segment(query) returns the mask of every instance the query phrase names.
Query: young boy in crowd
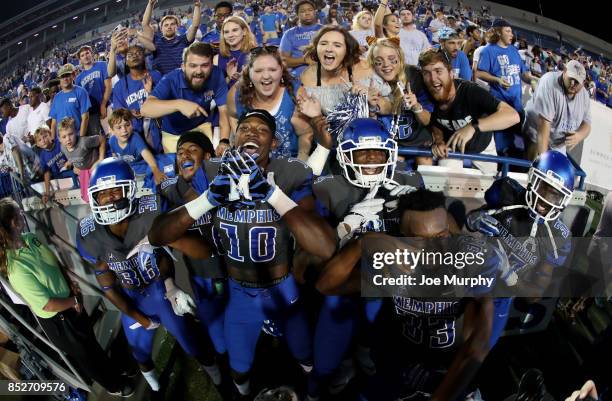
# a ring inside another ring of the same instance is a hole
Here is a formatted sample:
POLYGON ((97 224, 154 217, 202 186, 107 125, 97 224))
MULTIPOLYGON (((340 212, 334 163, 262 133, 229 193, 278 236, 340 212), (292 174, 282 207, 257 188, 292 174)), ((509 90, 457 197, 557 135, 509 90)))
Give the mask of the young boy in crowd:
POLYGON ((144 186, 155 191, 155 186, 168 178, 160 169, 154 156, 147 147, 143 139, 138 135, 132 135, 133 131, 132 120, 133 116, 129 110, 122 108, 113 111, 109 119, 109 125, 111 130, 112 136, 109 140, 109 146, 114 157, 120 157, 130 164, 136 174, 146 175, 144 186))
POLYGON ((51 185, 50 183, 51 179, 66 178, 72 178, 76 187, 75 176, 71 168, 71 164, 61 150, 61 146, 58 140, 49 127, 43 125, 37 129, 34 134, 35 143, 39 150, 39 158, 44 174, 44 186, 45 190, 42 199, 43 203, 46 203, 52 195, 51 185))
POLYGON ((66 117, 59 123, 59 141, 61 145, 61 150, 73 167, 74 173, 78 175, 81 192, 81 196, 84 202, 89 203, 88 191, 90 176, 90 170, 100 161, 104 159, 106 146, 106 138, 102 135, 97 135, 81 137, 76 135, 75 122, 73 118, 66 117))

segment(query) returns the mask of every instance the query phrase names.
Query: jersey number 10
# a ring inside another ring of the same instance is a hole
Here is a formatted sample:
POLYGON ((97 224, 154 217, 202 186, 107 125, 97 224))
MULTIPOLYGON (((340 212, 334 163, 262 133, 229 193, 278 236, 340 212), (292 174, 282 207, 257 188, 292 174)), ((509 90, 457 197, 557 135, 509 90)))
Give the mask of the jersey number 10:
MULTIPOLYGON (((257 263, 266 262, 273 260, 275 256, 276 242, 276 227, 256 226, 250 228, 247 239, 248 243, 248 251, 250 260, 257 263)), ((241 240, 238 235, 238 226, 226 223, 220 223, 219 227, 224 233, 229 240, 229 248, 226 255, 237 262, 245 262, 245 255, 240 254, 242 249, 240 242, 241 240)))

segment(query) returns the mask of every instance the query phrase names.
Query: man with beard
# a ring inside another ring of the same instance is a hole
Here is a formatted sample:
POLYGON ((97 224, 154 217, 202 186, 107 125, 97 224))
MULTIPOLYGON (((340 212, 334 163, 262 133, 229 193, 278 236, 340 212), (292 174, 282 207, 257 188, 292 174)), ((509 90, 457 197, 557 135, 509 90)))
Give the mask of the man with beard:
POLYGON ((472 81, 472 73, 470 64, 465 53, 459 49, 462 41, 455 30, 447 27, 444 27, 439 30, 438 35, 439 33, 440 48, 444 51, 451 63, 453 74, 454 77, 469 81, 472 81))
POLYGON ((162 145, 165 153, 172 153, 176 151, 176 144, 181 133, 190 131, 203 124, 212 122, 215 110, 212 105, 213 99, 215 106, 219 113, 220 139, 219 144, 216 150, 219 156, 229 145, 229 138, 230 132, 226 104, 228 88, 223 73, 217 66, 213 66, 213 50, 210 44, 196 42, 186 48, 183 54, 183 61, 182 66, 167 74, 158 84, 142 106, 141 113, 144 117, 157 118, 162 117, 162 145))
POLYGON ((285 64, 291 69, 291 72, 294 77, 300 77, 303 71, 312 61, 305 56, 304 49, 309 45, 311 41, 322 26, 316 22, 316 5, 310 0, 301 0, 296 4, 295 9, 298 19, 299 25, 285 31, 281 39, 280 48, 281 55, 285 64))
POLYGON ((180 24, 179 18, 174 15, 167 15, 162 18, 159 25, 161 33, 155 33, 150 24, 151 16, 157 0, 149 0, 143 16, 142 24, 143 28, 143 37, 141 37, 141 41, 146 48, 154 53, 154 68, 160 71, 164 75, 172 71, 181 65, 181 55, 186 47, 193 43, 200 22, 201 14, 201 4, 200 0, 195 0, 193 9, 192 24, 184 35, 179 35, 177 31, 180 24))
POLYGON ((304 251, 324 260, 330 259, 335 250, 334 232, 323 220, 314 213, 315 205, 312 193, 312 170, 298 159, 288 158, 270 159, 270 151, 276 146, 274 118, 266 111, 257 109, 248 112, 240 118, 237 129, 236 145, 241 149, 226 152, 220 162, 205 163, 205 171, 210 184, 203 194, 179 208, 158 218, 149 233, 151 244, 159 246, 175 241, 199 219, 211 211, 218 248, 223 249, 229 280, 229 300, 225 316, 225 331, 231 369, 235 384, 242 396, 250 393, 249 380, 257 343, 262 328, 283 334, 292 353, 307 373, 312 367, 312 355, 311 336, 297 284, 291 272, 291 235, 304 251))
MULTIPOLYGON (((425 84, 435 103, 430 125, 433 138, 432 152, 435 158, 441 159, 448 158, 448 150, 472 153, 495 154, 495 145, 492 135, 492 131, 501 130, 517 124, 520 120, 517 112, 505 103, 496 99, 483 89, 471 82, 453 79, 450 63, 443 51, 431 49, 420 55, 419 62, 425 84)), ((486 173, 495 174, 497 170, 497 163, 473 162, 477 168, 486 173)))
POLYGON ((161 75, 157 70, 148 71, 146 67, 144 49, 139 46, 131 46, 127 49, 126 56, 126 64, 130 71, 120 79, 113 88, 113 93, 112 106, 114 110, 121 108, 129 109, 133 117, 132 122, 133 132, 141 136, 147 143, 155 153, 162 153, 161 141, 159 129, 155 121, 150 118, 143 117, 140 112, 141 107, 151 92, 161 79, 161 75))
MULTIPOLYGON (((417 285, 379 288, 386 296, 381 312, 381 320, 377 323, 373 353, 374 359, 383 362, 377 364, 377 373, 363 385, 360 400, 385 401, 398 399, 454 401, 466 398, 467 389, 496 339, 492 335, 495 318, 493 300, 486 295, 494 289, 491 284, 466 287, 441 286, 425 290, 417 285)), ((349 243, 326 264, 317 282, 317 288, 325 287, 330 294, 354 294, 364 290, 362 283, 377 274, 394 276, 393 273, 407 273, 401 266, 388 264, 381 270, 374 270, 373 257, 382 250, 389 252, 451 252, 456 255, 466 251, 482 255, 482 262, 457 270, 454 265, 436 264, 421 264, 411 271, 418 284, 424 276, 438 277, 441 273, 458 277, 463 271, 474 277, 480 275, 494 280, 504 259, 503 253, 470 236, 452 236, 450 216, 445 207, 446 200, 442 193, 419 189, 400 197, 398 202, 399 234, 409 238, 400 238, 381 233, 369 233, 349 243)))
POLYGON ((75 84, 82 87, 88 92, 91 105, 89 109, 89 120, 87 134, 91 136, 98 135, 102 132, 101 120, 107 119, 107 106, 112 90, 111 80, 107 74, 107 63, 102 61, 94 62, 92 48, 89 46, 83 46, 77 53, 81 65, 82 71, 75 79, 75 84))

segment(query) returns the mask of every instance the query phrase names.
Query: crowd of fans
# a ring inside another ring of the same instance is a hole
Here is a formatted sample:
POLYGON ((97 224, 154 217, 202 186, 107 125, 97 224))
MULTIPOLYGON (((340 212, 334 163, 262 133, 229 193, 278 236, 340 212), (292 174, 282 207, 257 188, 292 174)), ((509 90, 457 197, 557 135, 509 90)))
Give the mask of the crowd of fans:
MULTIPOLYGON (((318 400, 324 386, 341 391, 355 374, 339 374, 358 326, 374 324, 383 301, 370 303, 372 322, 343 321, 337 314, 359 309, 347 295, 356 294, 359 278, 351 273, 362 257, 360 235, 369 231, 386 232, 391 245, 400 234, 437 240, 461 232, 442 194, 426 190, 414 164, 455 165, 448 152, 514 156, 534 160, 529 176, 528 197, 518 183, 500 180, 512 205, 492 205, 464 216, 468 229, 501 238, 499 224, 521 223, 515 237, 530 235, 552 249, 527 260, 521 273, 525 298, 550 285, 553 268, 564 266, 569 253, 569 229, 558 219, 573 195, 575 173, 565 154, 591 134, 590 98, 606 99, 611 67, 578 52, 563 54, 518 41, 509 22, 490 15, 486 8, 438 7, 428 0, 351 4, 290 0, 234 4, 222 1, 209 10, 196 0, 184 14, 169 10, 156 16, 157 0, 149 0, 141 18, 126 20, 101 39, 75 49, 57 48, 44 58, 31 61, 2 81, 0 163, 3 174, 18 173, 23 181, 44 181, 43 203, 53 197, 52 179, 71 178, 93 213, 79 222, 77 240, 80 255, 96 266, 96 277, 107 298, 121 310, 125 334, 143 375, 154 391, 161 389, 151 357, 153 330, 163 324, 188 354, 196 359, 217 386, 223 382, 220 368, 182 316, 194 312, 209 334, 217 355, 228 354, 235 391, 244 397, 251 396, 250 376, 260 330, 274 334, 280 321, 291 352, 308 378, 308 400, 318 400), (205 273, 191 277, 197 304, 174 283, 172 263, 161 247, 174 247, 205 273), (316 336, 311 338, 298 284, 312 284, 314 274, 320 302, 307 307, 319 310, 316 336), (430 149, 431 156, 400 160, 396 146, 430 149), (137 197, 135 173, 156 196, 137 197), (173 206, 167 213, 157 200, 162 198, 173 206), (289 257, 290 236, 298 246, 289 257), (378 218, 383 209, 393 218, 378 218), (318 263, 328 271, 312 271, 318 263), (558 247, 552 232, 564 241, 558 247)), ((453 363, 446 353, 438 362, 450 371, 443 380, 432 373, 431 399, 454 399, 462 393, 504 328, 512 298, 480 299, 474 295, 459 302, 432 301, 428 307, 415 298, 395 297, 395 312, 403 318, 403 336, 437 350, 460 346, 453 363), (461 315, 468 315, 461 341, 455 341, 455 321, 428 317, 428 340, 423 340, 420 320, 409 321, 415 313, 461 315), (501 318, 492 323, 493 307, 501 318)), ((23 295, 62 349, 79 363, 86 363, 102 350, 87 347, 72 349, 61 333, 89 336, 90 322, 78 322, 83 300, 62 274, 52 254, 31 234, 22 235, 25 224, 16 202, 4 198, 0 204, 0 273, 23 295), (39 280, 36 254, 43 255, 50 292, 30 284, 39 280)), ((380 368, 391 385, 409 380, 421 383, 425 370, 439 373, 437 365, 410 367, 411 379, 395 377, 413 355, 403 348, 393 362, 374 365, 366 332, 354 351, 362 371, 373 378, 380 368)), ((133 390, 124 378, 111 377, 103 357, 87 374, 114 394, 129 396, 133 390)), ((491 275, 508 266, 502 250, 487 252, 491 275)), ((485 174, 496 175, 499 166, 489 158, 472 164, 485 174)), ((371 399, 376 399, 381 387, 373 380, 371 399)), ((514 285, 506 272, 498 273, 509 287, 514 285)), ((380 349, 394 353, 391 342, 380 349)))
MULTIPOLYGON (((172 140, 184 130, 197 127, 212 139, 219 132, 219 144, 214 140, 218 155, 229 146, 236 120, 246 109, 259 108, 277 110, 283 117, 277 133, 282 141, 274 152, 278 155, 307 158, 314 146, 308 124, 297 113, 297 95, 304 93, 317 99, 325 116, 345 98, 347 92, 357 93, 366 88, 370 110, 390 128, 394 116, 402 116, 397 129, 401 146, 430 146, 443 139, 436 136, 429 117, 436 103, 424 84, 418 66, 421 53, 430 48, 441 48, 452 67, 454 78, 477 82, 519 113, 520 123, 494 131, 494 141, 468 147, 468 151, 532 158, 547 147, 563 147, 559 137, 538 142, 538 120, 524 118, 535 107, 542 108, 540 101, 525 105, 521 95, 523 80, 535 89, 537 80, 548 72, 560 72, 573 59, 586 69, 585 81, 578 83, 588 96, 612 106, 610 65, 577 51, 567 54, 529 44, 512 33, 510 24, 490 15, 486 7, 475 10, 458 2, 456 6, 437 7, 430 1, 346 4, 335 1, 297 5, 295 1, 271 2, 253 2, 245 5, 220 3, 211 9, 205 9, 197 2, 184 13, 177 15, 171 9, 156 17, 152 11, 157 2, 151 1, 141 18, 131 15, 111 32, 77 49, 59 46, 47 52, 45 57, 30 60, 2 78, 0 93, 4 94, 0 133, 9 135, 4 142, 12 149, 20 149, 22 154, 2 169, 18 171, 33 179, 66 177, 76 170, 65 156, 46 155, 54 149, 61 152, 59 127, 64 117, 73 117, 77 131, 83 119, 87 120, 82 134, 103 134, 108 141, 114 134, 108 118, 113 110, 126 109, 132 114, 132 130, 154 156, 174 152, 172 140), (150 107, 175 96, 181 99, 194 100, 176 91, 183 75, 189 79, 189 68, 184 67, 183 50, 198 42, 211 44, 211 48, 193 47, 199 55, 210 54, 215 68, 203 72, 204 85, 191 84, 196 93, 203 87, 213 92, 200 104, 205 110, 195 110, 196 103, 181 103, 182 108, 150 107), (78 93, 84 88, 88 95, 75 110, 68 111, 57 101, 52 104, 55 94, 74 90, 62 83, 62 75, 70 74, 78 93), (316 48, 324 32, 342 34, 344 50, 330 56, 329 61, 318 59, 325 50, 316 48), (44 123, 51 129, 52 141, 48 148, 37 147, 37 124, 44 123), (386 53, 396 51, 394 72, 386 72, 376 53, 386 53), (413 104, 402 115, 402 96, 398 95, 398 81, 406 93, 416 93, 413 104), (271 71, 271 81, 258 85, 254 77, 267 68, 271 71), (509 65, 500 65, 495 57, 511 55, 509 65), (271 56, 257 66, 257 58, 267 53, 271 56), (140 110, 149 94, 153 95, 142 114, 140 110), (276 70, 282 74, 280 81, 273 83, 276 70), (424 108, 424 113, 412 113, 411 108, 424 108), (10 130, 6 128, 10 119, 17 119, 10 130), (353 38, 359 46, 356 50, 351 49, 353 38), (139 60, 140 66, 129 62, 129 58, 139 60), (202 114, 187 122, 178 120, 202 114), (184 72, 173 72, 182 65, 184 72), (505 27, 507 35, 498 35, 505 27)), ((584 119, 563 127, 564 132, 579 132, 568 144, 570 149, 588 135, 589 108, 585 105, 584 119)), ((148 182, 152 185, 164 177, 148 156, 148 166, 155 166, 148 182)), ((111 146, 106 146, 106 153, 120 154, 111 146)), ((416 162, 430 164, 432 159, 419 158, 416 162)), ((555 119, 554 110, 549 110, 547 120, 555 119)), ((11 155, 4 151, 3 160, 10 161, 11 155)), ((141 156, 135 155, 134 163, 142 162, 141 156)))

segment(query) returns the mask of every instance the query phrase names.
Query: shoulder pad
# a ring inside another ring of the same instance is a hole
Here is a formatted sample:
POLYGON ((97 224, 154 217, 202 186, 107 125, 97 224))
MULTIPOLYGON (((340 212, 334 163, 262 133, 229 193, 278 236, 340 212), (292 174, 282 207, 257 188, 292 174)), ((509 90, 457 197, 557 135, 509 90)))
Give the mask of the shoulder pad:
POLYGON ((178 177, 174 177, 163 181, 160 185, 161 190, 163 190, 172 185, 174 185, 177 183, 178 179, 178 177))

